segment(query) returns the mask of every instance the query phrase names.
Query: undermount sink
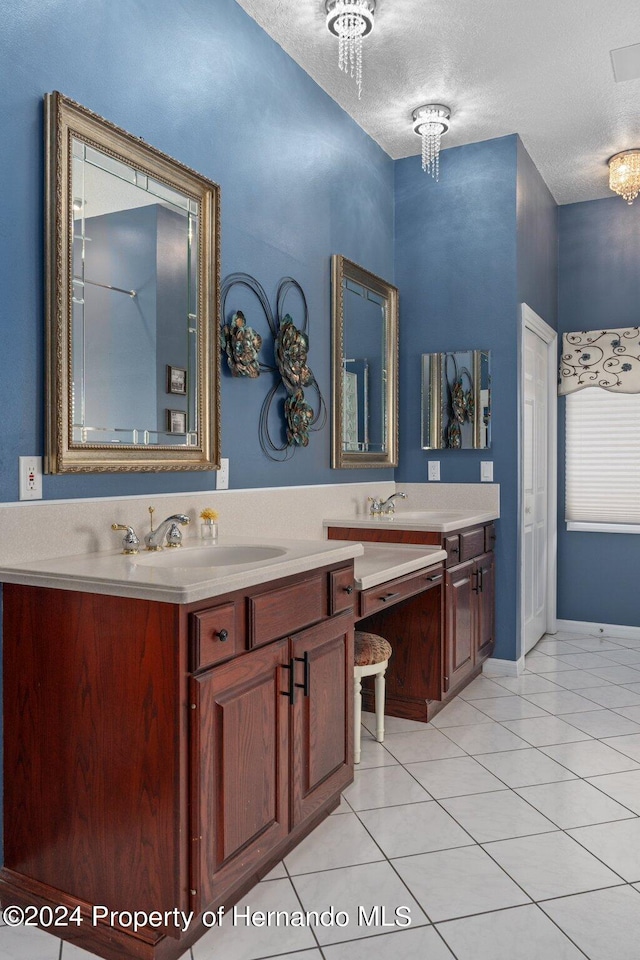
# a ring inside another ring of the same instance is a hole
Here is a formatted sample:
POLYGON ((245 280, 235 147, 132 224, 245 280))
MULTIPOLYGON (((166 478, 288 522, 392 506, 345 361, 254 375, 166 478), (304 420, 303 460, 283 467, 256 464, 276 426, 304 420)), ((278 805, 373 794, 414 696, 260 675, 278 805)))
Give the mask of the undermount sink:
POLYGON ((239 545, 219 545, 188 547, 166 549, 161 552, 152 552, 136 557, 135 563, 150 566, 178 568, 210 568, 252 564, 284 556, 287 551, 282 548, 251 544, 239 545))
POLYGON ((414 511, 400 510, 393 514, 387 515, 383 514, 379 519, 389 521, 400 521, 420 523, 420 522, 431 523, 445 522, 463 517, 466 515, 464 511, 440 510, 430 510, 426 510, 414 511))

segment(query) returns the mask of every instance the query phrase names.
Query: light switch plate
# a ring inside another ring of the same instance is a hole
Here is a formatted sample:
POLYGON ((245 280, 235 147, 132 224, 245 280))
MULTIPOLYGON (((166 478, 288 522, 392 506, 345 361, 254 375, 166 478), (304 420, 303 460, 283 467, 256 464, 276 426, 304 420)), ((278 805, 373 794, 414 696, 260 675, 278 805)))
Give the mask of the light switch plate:
POLYGON ((224 490, 228 489, 229 483, 229 458, 221 458, 220 464, 220 468, 217 472, 216 479, 216 490, 224 490))
POLYGON ((428 461, 428 481, 440 481, 440 461, 428 461))
POLYGON ((493 482, 493 461, 481 461, 480 478, 481 482, 493 482))

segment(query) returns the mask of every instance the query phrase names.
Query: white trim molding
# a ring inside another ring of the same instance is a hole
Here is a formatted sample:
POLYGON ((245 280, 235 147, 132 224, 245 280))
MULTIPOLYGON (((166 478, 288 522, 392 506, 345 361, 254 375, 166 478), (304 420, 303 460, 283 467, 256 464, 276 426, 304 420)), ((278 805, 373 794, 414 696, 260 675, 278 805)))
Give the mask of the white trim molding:
POLYGON ((523 459, 524 411, 524 332, 528 328, 547 345, 548 413, 547 435, 548 443, 547 472, 547 554, 546 617, 545 633, 554 634, 557 630, 556 620, 557 610, 557 460, 558 456, 557 441, 557 333, 525 303, 520 304, 520 322, 518 334, 518 391, 517 395, 518 413, 518 563, 517 618, 518 629, 517 642, 517 653, 521 660, 524 649, 524 467, 523 459))
POLYGON ((558 631, 585 636, 592 636, 602 638, 640 640, 640 626, 635 626, 599 623, 595 622, 558 619, 557 624, 558 631))
POLYGON ((493 677, 518 677, 524 672, 525 666, 525 660, 524 655, 517 660, 508 660, 490 657, 483 665, 483 675, 489 678, 493 677))
POLYGON ((574 531, 625 534, 640 534, 640 524, 631 524, 599 522, 565 521, 567 531, 574 531))

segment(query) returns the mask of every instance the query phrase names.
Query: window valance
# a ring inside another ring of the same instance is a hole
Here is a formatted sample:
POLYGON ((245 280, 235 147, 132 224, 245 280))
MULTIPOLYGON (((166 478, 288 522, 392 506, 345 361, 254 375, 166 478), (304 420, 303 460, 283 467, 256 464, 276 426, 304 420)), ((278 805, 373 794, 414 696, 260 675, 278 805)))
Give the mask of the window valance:
POLYGON ((620 393, 640 393, 640 326, 616 329, 576 332, 564 334, 559 376, 559 395, 565 395, 592 386, 598 386, 608 391, 620 393))

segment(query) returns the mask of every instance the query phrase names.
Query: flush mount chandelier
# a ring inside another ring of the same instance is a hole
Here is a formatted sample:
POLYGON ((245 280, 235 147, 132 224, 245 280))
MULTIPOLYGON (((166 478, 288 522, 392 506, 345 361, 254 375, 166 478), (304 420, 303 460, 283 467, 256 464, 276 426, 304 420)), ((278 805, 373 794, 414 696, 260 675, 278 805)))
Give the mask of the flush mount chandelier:
POLYGON ((413 131, 422 138, 422 169, 438 182, 439 179, 439 160, 441 145, 441 137, 448 131, 451 112, 450 108, 441 104, 427 104, 417 108, 413 112, 413 131))
POLYGON ((609 188, 621 196, 631 205, 640 192, 640 149, 632 149, 617 154, 609 159, 609 188))
POLYGON ((362 39, 373 31, 375 0, 326 0, 327 27, 330 32, 339 39, 339 68, 355 78, 358 89, 358 98, 361 99, 362 85, 362 39))

